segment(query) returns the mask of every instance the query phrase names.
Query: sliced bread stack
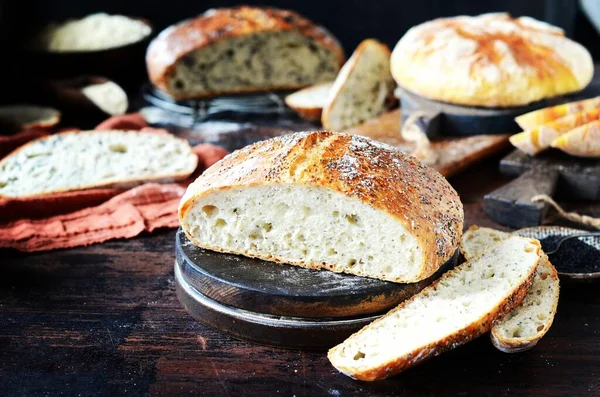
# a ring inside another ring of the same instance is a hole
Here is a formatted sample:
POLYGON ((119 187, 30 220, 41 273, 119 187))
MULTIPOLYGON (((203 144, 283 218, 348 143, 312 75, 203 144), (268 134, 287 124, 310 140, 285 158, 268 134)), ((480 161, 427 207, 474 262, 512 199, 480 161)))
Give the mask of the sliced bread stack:
POLYGON ((389 377, 443 352, 463 344, 489 331, 495 323, 523 301, 533 282, 537 267, 543 255, 539 241, 515 236, 510 236, 474 258, 449 271, 431 285, 329 351, 328 358, 335 367, 345 374, 359 380, 371 381, 389 377))
POLYGON ((315 122, 319 115, 323 127, 331 130, 342 131, 362 123, 383 113, 394 100, 393 93, 395 86, 390 70, 390 51, 387 46, 373 39, 367 39, 360 44, 342 68, 333 83, 313 86, 292 94, 286 98, 286 103, 303 117, 315 122))

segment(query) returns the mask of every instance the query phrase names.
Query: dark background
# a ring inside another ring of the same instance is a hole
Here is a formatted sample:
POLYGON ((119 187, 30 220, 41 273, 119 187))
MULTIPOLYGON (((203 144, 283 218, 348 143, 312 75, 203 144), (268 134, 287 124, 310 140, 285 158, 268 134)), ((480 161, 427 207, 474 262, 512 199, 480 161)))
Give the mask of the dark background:
MULTIPOLYGON (((0 0, 0 43, 3 47, 0 65, 0 75, 9 76, 5 84, 32 77, 36 70, 43 70, 44 65, 34 65, 33 72, 29 71, 27 76, 22 76, 24 68, 16 65, 14 61, 19 59, 20 39, 47 22, 79 17, 99 11, 110 13, 144 17, 152 23, 155 29, 155 34, 171 24, 199 14, 210 8, 243 4, 266 5, 295 10, 327 28, 340 40, 349 55, 359 42, 368 37, 377 38, 392 47, 410 27, 433 18, 463 14, 472 15, 488 12, 507 11, 516 16, 526 15, 549 22, 564 29, 569 36, 585 45, 596 59, 600 59, 600 37, 587 21, 579 9, 577 0, 373 0, 270 0, 254 1, 224 0, 69 0, 0 0)), ((8 100, 6 90, 0 90, 0 99, 8 100)))
POLYGON ((12 37, 16 37, 27 29, 48 21, 79 17, 98 11, 144 17, 151 21, 158 32, 173 23, 189 17, 197 15, 209 8, 232 6, 241 4, 266 5, 295 10, 331 30, 342 42, 348 52, 366 37, 376 37, 392 47, 410 27, 433 18, 463 14, 478 14, 488 12, 507 11, 516 16, 526 15, 552 23, 565 29, 570 36, 579 35, 577 31, 578 19, 577 0, 394 0, 265 0, 259 1, 217 0, 208 1, 196 0, 52 0, 0 0, 5 6, 5 12, 12 15, 5 20, 0 9, 0 16, 5 29, 9 29, 13 32, 12 37))

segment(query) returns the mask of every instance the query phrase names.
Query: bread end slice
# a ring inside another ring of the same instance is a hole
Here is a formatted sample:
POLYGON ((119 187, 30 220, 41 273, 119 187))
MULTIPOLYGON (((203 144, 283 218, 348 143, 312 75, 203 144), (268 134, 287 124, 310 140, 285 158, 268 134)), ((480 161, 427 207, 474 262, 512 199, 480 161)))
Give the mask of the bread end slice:
POLYGON ((491 331, 490 337, 493 344, 498 350, 507 353, 517 353, 532 349, 548 331, 552 325, 557 309, 559 297, 559 280, 557 271, 544 254, 536 271, 533 283, 522 303, 496 323, 491 331))
POLYGON ((328 102, 323 111, 321 120, 324 128, 336 131, 342 131, 362 123, 377 116, 385 111, 391 102, 395 85, 390 70, 390 50, 385 44, 373 39, 368 39, 361 42, 350 58, 344 65, 337 76, 333 84, 328 102))
POLYGON ((392 376, 421 362, 465 343, 489 331, 493 323, 521 303, 532 283, 536 268, 540 260, 541 248, 538 241, 512 235, 472 261, 466 262, 445 274, 430 286, 353 335, 341 344, 331 349, 328 354, 329 361, 341 372, 355 379, 366 381, 380 380, 392 376))

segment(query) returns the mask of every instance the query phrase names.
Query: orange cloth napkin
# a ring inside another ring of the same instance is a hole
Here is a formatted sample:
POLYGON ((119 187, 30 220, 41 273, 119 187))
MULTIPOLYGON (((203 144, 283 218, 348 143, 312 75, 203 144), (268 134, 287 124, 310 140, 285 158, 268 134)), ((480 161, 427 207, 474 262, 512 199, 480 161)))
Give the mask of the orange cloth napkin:
MULTIPOLYGON (((226 150, 215 145, 203 144, 193 148, 199 159, 199 165, 195 175, 182 183, 160 184, 149 183, 125 191, 114 189, 93 189, 76 192, 61 193, 31 198, 15 199, 0 199, 0 222, 6 222, 0 225, 0 248, 15 248, 21 251, 30 252, 82 246, 117 238, 131 238, 145 231, 151 232, 158 228, 179 226, 177 208, 186 186, 205 169, 226 155, 226 150), (28 218, 22 218, 26 214, 28 218)), ((142 116, 137 114, 112 117, 99 125, 96 129, 132 129, 162 133, 169 133, 164 130, 148 128, 142 116)))

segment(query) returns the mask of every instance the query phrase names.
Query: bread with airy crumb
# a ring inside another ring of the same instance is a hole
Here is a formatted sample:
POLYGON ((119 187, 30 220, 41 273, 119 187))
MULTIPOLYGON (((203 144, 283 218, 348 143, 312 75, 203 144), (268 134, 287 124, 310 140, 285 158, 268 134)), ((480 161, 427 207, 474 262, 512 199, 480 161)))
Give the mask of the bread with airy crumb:
POLYGON ((327 104, 323 109, 321 121, 324 128, 338 131, 342 131, 371 119, 384 112, 392 101, 395 84, 390 72, 390 51, 387 45, 373 39, 368 39, 361 42, 348 61, 344 64, 333 85, 327 104))
POLYGON ((286 104, 302 117, 310 121, 320 121, 323 108, 327 105, 329 98, 333 82, 324 83, 310 86, 286 96, 285 100, 286 104))
POLYGON ((187 190, 180 203, 179 216, 182 228, 191 242, 199 247, 315 269, 324 269, 397 282, 415 282, 429 277, 455 254, 462 231, 463 215, 462 205, 456 192, 439 173, 393 147, 364 137, 321 131, 294 134, 262 141, 232 153, 205 171, 187 190))
POLYGON ((0 197, 29 197, 69 191, 103 187, 127 188, 148 182, 169 182, 182 180, 190 176, 196 168, 198 160, 187 141, 170 135, 149 132, 112 130, 106 131, 96 131, 69 132, 56 134, 33 141, 15 150, 0 162, 0 197))
MULTIPOLYGON (((545 254, 542 255, 539 266, 537 268, 532 285, 521 304, 508 313, 493 326, 491 332, 491 339, 495 347, 504 352, 513 353, 525 351, 533 348, 547 332, 551 326, 556 312, 559 298, 559 282, 558 273, 545 254)), ((502 240, 509 238, 511 234, 488 228, 480 228, 473 225, 462 237, 460 247, 463 254, 467 260, 471 260, 481 255, 502 240)))
POLYGON ((366 381, 372 381, 386 378, 416 365, 427 359, 463 344, 487 332, 497 320, 520 304, 531 285, 541 254, 539 241, 512 235, 473 260, 465 262, 446 273, 432 284, 382 317, 376 320, 329 351, 328 358, 336 369, 353 378, 366 381))

